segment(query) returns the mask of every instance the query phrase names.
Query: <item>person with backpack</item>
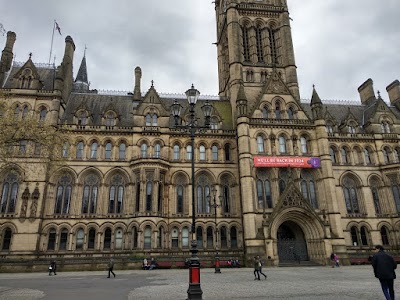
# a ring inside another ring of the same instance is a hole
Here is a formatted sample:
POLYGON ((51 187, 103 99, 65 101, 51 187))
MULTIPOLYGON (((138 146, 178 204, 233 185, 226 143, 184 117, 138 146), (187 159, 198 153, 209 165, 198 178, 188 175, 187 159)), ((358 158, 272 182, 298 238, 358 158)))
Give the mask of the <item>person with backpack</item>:
POLYGON ((387 300, 395 300, 394 285, 394 279, 396 279, 396 275, 395 270, 398 266, 392 256, 385 252, 383 246, 377 245, 375 248, 376 254, 372 258, 371 262, 374 272, 375 277, 379 279, 381 286, 383 292, 387 300))

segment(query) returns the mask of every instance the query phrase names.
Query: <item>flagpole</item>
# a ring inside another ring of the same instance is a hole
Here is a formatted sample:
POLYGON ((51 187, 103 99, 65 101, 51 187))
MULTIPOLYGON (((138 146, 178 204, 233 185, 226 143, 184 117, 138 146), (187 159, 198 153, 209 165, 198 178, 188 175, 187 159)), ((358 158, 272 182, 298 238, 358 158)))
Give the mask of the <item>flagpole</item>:
POLYGON ((54 20, 52 33, 51 44, 49 59, 49 62, 48 63, 50 64, 52 54, 53 42, 54 36, 55 26, 56 20, 54 20))

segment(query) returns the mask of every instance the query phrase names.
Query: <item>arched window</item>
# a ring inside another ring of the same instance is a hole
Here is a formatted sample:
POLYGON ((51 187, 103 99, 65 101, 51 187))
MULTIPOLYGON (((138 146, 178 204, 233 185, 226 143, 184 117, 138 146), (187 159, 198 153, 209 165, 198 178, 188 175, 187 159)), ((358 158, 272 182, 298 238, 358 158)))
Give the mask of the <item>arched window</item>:
POLYGON ((90 159, 97 159, 97 156, 98 144, 95 140, 91 145, 91 150, 90 159))
POLYGON ((341 154, 342 164, 348 164, 350 162, 349 159, 349 153, 347 149, 343 147, 342 149, 341 147, 341 154))
POLYGON ((293 108, 291 106, 288 110, 288 116, 289 120, 290 120, 294 119, 294 115, 295 113, 293 108))
POLYGON ((243 46, 243 51, 244 61, 246 62, 250 62, 250 53, 249 36, 249 28, 245 27, 247 26, 242 26, 242 30, 243 46))
POLYGON ((97 201, 98 197, 99 185, 99 179, 96 175, 92 174, 90 174, 85 178, 84 183, 83 195, 82 204, 82 214, 92 214, 96 213, 97 201))
POLYGON ((207 227, 207 231, 206 232, 207 238, 206 247, 210 249, 211 248, 215 247, 214 246, 213 237, 214 239, 213 228, 211 227, 207 227))
POLYGON ((149 112, 146 116, 146 126, 157 126, 157 124, 158 118, 156 114, 149 114, 149 112))
POLYGON ((364 157, 365 163, 368 164, 366 165, 371 164, 371 159, 370 152, 366 147, 364 150, 364 157))
POLYGON ((381 237, 382 241, 382 245, 390 245, 389 236, 389 232, 386 226, 382 226, 380 230, 381 237))
POLYGON ((156 158, 160 158, 161 147, 160 143, 156 143, 154 147, 154 157, 156 158))
POLYGON ((203 231, 201 227, 197 227, 196 233, 197 247, 198 249, 202 249, 203 247, 203 231))
POLYGON ((400 212, 400 189, 396 176, 391 176, 390 179, 391 183, 391 187, 394 200, 397 212, 400 212))
POLYGON ((311 205, 314 209, 318 209, 317 192, 316 194, 315 180, 313 175, 311 171, 306 170, 302 170, 301 173, 301 182, 300 187, 301 185, 301 191, 304 198, 304 199, 308 200, 311 205))
POLYGON ((179 160, 180 158, 180 148, 178 144, 175 144, 173 150, 174 148, 174 160, 179 160))
POLYGON ((210 122, 210 129, 217 130, 219 129, 219 121, 217 117, 211 117, 210 122))
POLYGON ((178 248, 179 244, 179 231, 177 227, 173 227, 172 231, 171 232, 171 247, 174 248, 178 248))
POLYGON ((230 144, 225 144, 224 147, 225 161, 231 161, 231 149, 230 144))
POLYGON ((49 230, 48 239, 47 250, 51 250, 53 251, 55 250, 56 238, 56 230, 53 228, 49 230))
POLYGON ((192 158, 193 153, 191 152, 193 152, 192 149, 192 145, 187 145, 186 150, 186 158, 187 160, 191 160, 192 158))
POLYGON ((160 249, 164 248, 163 247, 164 231, 163 227, 160 227, 158 231, 157 240, 157 247, 160 249))
POLYGON ((356 132, 356 128, 354 124, 349 124, 348 127, 348 133, 353 134, 357 133, 356 132))
POLYGON ((42 107, 40 111, 39 117, 39 121, 42 122, 44 122, 46 118, 47 113, 47 109, 44 107, 42 107))
POLYGON ((220 236, 221 248, 225 248, 226 249, 228 245, 227 238, 227 228, 224 226, 222 226, 220 230, 220 236))
POLYGON ((77 251, 79 248, 79 250, 83 249, 84 243, 84 230, 82 229, 78 229, 77 233, 76 234, 76 247, 77 251))
POLYGON ((229 183, 227 179, 224 179, 221 187, 222 189, 222 195, 223 199, 222 208, 224 213, 227 214, 231 213, 231 195, 229 183))
POLYGON ((123 179, 120 175, 116 175, 112 178, 111 183, 111 185, 109 191, 109 207, 108 212, 111 213, 115 213, 119 214, 122 213, 123 204, 124 190, 124 183, 123 179))
POLYGON ((106 160, 110 160, 111 159, 112 151, 112 146, 111 142, 107 142, 105 148, 105 158, 106 160))
POLYGON ((232 226, 230 230, 231 247, 233 249, 234 249, 238 248, 237 231, 236 227, 234 226, 232 226))
POLYGON ((96 230, 92 228, 89 230, 88 239, 88 249, 95 249, 96 234, 96 230))
POLYGON ((77 145, 76 152, 76 158, 78 159, 82 159, 83 157, 84 144, 83 142, 79 142, 77 145))
POLYGON ((189 246, 189 229, 186 227, 185 226, 182 230, 182 248, 188 248, 189 246))
POLYGON ((103 249, 107 250, 111 249, 112 232, 110 228, 106 228, 105 232, 104 233, 103 249))
POLYGON ((54 213, 57 214, 68 214, 69 212, 69 208, 71 199, 72 191, 72 180, 70 176, 68 175, 65 175, 61 176, 58 182, 57 188, 57 192, 56 196, 54 213))
POLYGON ((381 133, 390 133, 390 124, 387 122, 382 122, 381 125, 381 133))
POLYGON ((390 163, 390 159, 389 155, 390 151, 386 146, 383 150, 382 148, 383 158, 384 156, 384 162, 385 164, 389 164, 390 163))
POLYGON ((200 153, 200 161, 205 161, 206 159, 206 149, 204 145, 200 145, 199 149, 200 153))
POLYGON ((23 155, 26 154, 27 146, 27 141, 25 140, 21 140, 19 144, 19 153, 23 155))
POLYGON ((119 249, 119 250, 123 248, 123 230, 121 228, 117 228, 115 232, 115 247, 113 248, 118 249, 119 249))
POLYGON ((362 226, 360 231, 361 243, 364 246, 368 246, 368 231, 366 227, 364 226, 362 226))
POLYGON ((163 201, 164 181, 164 176, 162 173, 158 186, 157 203, 157 211, 160 213, 162 213, 163 209, 163 201))
POLYGON ((210 193, 210 184, 206 176, 202 175, 201 175, 198 180, 197 185, 197 213, 201 214, 204 213, 210 213, 210 205, 209 201, 210 193))
POLYGON ((132 230, 132 248, 135 249, 138 247, 138 231, 136 227, 133 227, 132 230))
POLYGON ((267 179, 264 180, 258 179, 256 185, 257 183, 257 189, 258 207, 259 209, 264 208, 272 208, 272 197, 270 181, 267 179))
POLYGON ((147 144, 145 143, 144 142, 141 146, 141 156, 142 158, 146 158, 147 156, 147 144))
POLYGON ((280 105, 281 104, 277 103, 275 105, 275 119, 281 119, 281 110, 280 105))
POLYGON ((155 114, 153 114, 152 117, 152 126, 157 126, 158 124, 158 116, 155 114))
POLYGON ((309 151, 308 142, 306 137, 302 136, 300 139, 301 146, 301 150, 302 154, 306 154, 310 152, 309 151))
POLYGON ((26 119, 27 115, 28 117, 29 109, 28 105, 25 105, 23 109, 22 116, 23 119, 26 119))
POLYGON ((258 153, 265 153, 264 144, 264 137, 262 135, 258 135, 257 138, 257 147, 258 153))
POLYGON ((18 118, 20 117, 21 109, 19 105, 17 105, 14 110, 14 118, 18 118))
POLYGON ((10 250, 11 243, 12 237, 12 233, 11 229, 7 227, 3 232, 2 248, 0 248, 4 251, 5 250, 10 250))
POLYGON ((78 113, 78 124, 79 126, 83 126, 87 125, 87 113, 86 111, 82 111, 78 113))
POLYGON ((258 62, 262 63, 263 61, 264 63, 264 51, 262 41, 263 41, 262 34, 262 28, 259 27, 261 26, 257 26, 255 30, 256 36, 256 42, 257 54, 258 62))
POLYGON ((271 57, 271 62, 273 65, 277 65, 278 63, 277 44, 276 38, 277 30, 272 26, 268 29, 269 37, 269 42, 271 57))
POLYGON ((370 184, 373 201, 375 209, 375 213, 378 214, 382 213, 380 201, 378 186, 379 188, 379 182, 375 180, 371 180, 370 184))
POLYGON ((334 125, 331 121, 327 121, 326 126, 326 132, 329 134, 333 134, 334 125))
POLYGON ((63 144, 62 151, 62 157, 64 158, 68 158, 69 154, 69 150, 70 146, 68 142, 66 142, 63 144))
POLYGON ((151 228, 150 226, 146 226, 144 232, 144 249, 151 249, 152 245, 151 240, 151 228))
POLYGON ((281 154, 285 154, 286 152, 286 140, 284 136, 282 135, 280 136, 279 137, 279 153, 281 154))
POLYGON ((264 106, 262 110, 263 116, 264 119, 268 119, 270 114, 269 109, 267 106, 264 106))
POLYGON ((357 246, 359 243, 358 235, 358 231, 357 227, 353 226, 350 231, 352 240, 352 244, 353 246, 357 246))
POLYGON ((68 236, 69 234, 67 229, 65 228, 61 230, 59 245, 59 250, 67 250, 68 236))
POLYGON ((136 182, 136 197, 135 201, 136 207, 136 211, 137 213, 140 209, 141 190, 141 186, 140 175, 137 175, 136 182))
POLYGON ((359 205, 357 188, 356 183, 354 179, 348 176, 346 176, 343 181, 343 188, 347 211, 349 214, 354 213, 360 213, 360 209, 359 205))
POLYGON ((400 153, 398 149, 394 149, 393 151, 393 155, 394 161, 395 163, 399 163, 400 161, 400 156, 399 158, 400 153))
POLYGON ((331 146, 329 149, 330 157, 333 164, 337 164, 338 163, 337 156, 335 148, 331 146))
POLYGON ((126 145, 125 143, 121 143, 119 146, 119 160, 125 160, 126 158, 126 145))
POLYGON ((153 183, 149 181, 146 184, 146 211, 150 212, 151 210, 152 212, 152 199, 153 187, 153 183))
POLYGON ((177 213, 179 214, 183 213, 183 201, 184 189, 183 185, 179 185, 176 187, 177 201, 177 213))
POLYGON ((1 198, 1 213, 14 213, 15 211, 16 203, 18 195, 19 185, 18 180, 18 176, 15 174, 10 173, 6 176, 4 181, 3 184, 1 198))
POLYGON ((212 160, 214 161, 218 161, 218 149, 217 145, 213 145, 212 148, 212 160))

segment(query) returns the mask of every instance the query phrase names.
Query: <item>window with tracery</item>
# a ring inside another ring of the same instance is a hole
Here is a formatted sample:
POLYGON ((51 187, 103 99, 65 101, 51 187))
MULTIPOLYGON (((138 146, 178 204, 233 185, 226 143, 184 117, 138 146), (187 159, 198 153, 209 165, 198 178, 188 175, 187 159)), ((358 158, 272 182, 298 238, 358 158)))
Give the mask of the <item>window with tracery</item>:
POLYGON ((258 208, 260 209, 267 208, 271 208, 273 207, 272 198, 272 194, 270 178, 269 179, 270 173, 264 169, 259 169, 257 172, 256 190, 257 192, 258 208))
POLYGON ((247 26, 242 26, 242 31, 243 53, 244 61, 246 62, 250 62, 250 53, 249 36, 249 28, 245 27, 247 26))
POLYGON ((201 214, 206 213, 210 213, 210 201, 209 203, 210 195, 210 183, 208 179, 205 175, 201 175, 198 179, 196 190, 197 192, 197 213, 201 214))
POLYGON ((105 116, 106 122, 106 126, 115 126, 115 116, 113 112, 109 112, 107 113, 106 114, 106 118, 105 116))
POLYGON ((391 176, 389 177, 391 184, 391 188, 397 212, 400 212, 400 189, 399 184, 397 178, 397 176, 391 176))
POLYGON ((1 213, 14 213, 15 211, 16 203, 18 195, 19 185, 18 180, 19 182, 18 177, 16 174, 10 173, 5 178, 3 182, 1 198, 1 213))
POLYGON ((264 144, 264 137, 262 135, 258 135, 257 138, 257 147, 258 153, 265 153, 264 144))
POLYGON ((119 146, 119 159, 121 160, 125 160, 126 158, 126 145, 125 143, 121 143, 119 146))
POLYGON ((178 144, 175 144, 173 148, 174 156, 174 160, 179 160, 180 158, 180 148, 178 144))
POLYGON ((124 181, 121 175, 115 175, 111 180, 111 185, 109 189, 109 199, 108 212, 111 213, 115 213, 119 214, 122 213, 123 206, 124 190, 124 181))
POLYGON ((212 148, 212 160, 214 161, 218 161, 218 147, 217 145, 213 145, 212 148))
POLYGON ((348 176, 346 176, 343 180, 342 186, 346 205, 347 213, 360 213, 360 209, 358 197, 358 189, 356 183, 356 181, 352 178, 348 176))
POLYGON ((262 40, 263 42, 262 33, 262 28, 259 26, 257 26, 255 30, 256 36, 256 42, 257 54, 258 62, 262 63, 263 61, 264 63, 264 52, 263 45, 262 40))
POLYGON ((83 193, 82 206, 82 213, 85 214, 92 214, 96 213, 97 202, 98 198, 99 186, 99 179, 96 175, 92 174, 90 174, 85 178, 84 183, 83 193))
POLYGON ((286 144, 286 138, 282 135, 280 136, 279 137, 279 152, 280 154, 284 154, 287 153, 286 144))
POLYGON ((382 242, 382 246, 383 245, 387 246, 390 245, 389 236, 389 231, 386 226, 382 226, 380 230, 381 238, 382 242))
POLYGON ((319 207, 318 206, 317 195, 315 179, 313 175, 313 172, 308 170, 302 170, 301 173, 301 181, 300 185, 302 194, 304 198, 304 199, 308 200, 311 205, 314 209, 318 209, 319 207))
POLYGON ((107 142, 105 146, 105 158, 106 160, 110 160, 112 155, 112 146, 111 142, 107 142))
POLYGON ((70 175, 64 175, 62 176, 61 176, 57 184, 57 190, 56 196, 54 213, 57 214, 68 214, 69 212, 70 205, 72 192, 72 179, 70 175))

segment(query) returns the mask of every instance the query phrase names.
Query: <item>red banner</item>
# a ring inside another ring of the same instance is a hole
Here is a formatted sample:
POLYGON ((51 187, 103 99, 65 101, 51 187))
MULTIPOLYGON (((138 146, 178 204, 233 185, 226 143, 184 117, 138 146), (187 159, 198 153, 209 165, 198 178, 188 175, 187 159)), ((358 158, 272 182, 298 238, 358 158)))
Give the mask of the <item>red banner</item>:
POLYGON ((304 168, 320 168, 320 159, 313 157, 302 157, 280 156, 257 156, 253 158, 254 166, 257 167, 281 167, 304 168))

